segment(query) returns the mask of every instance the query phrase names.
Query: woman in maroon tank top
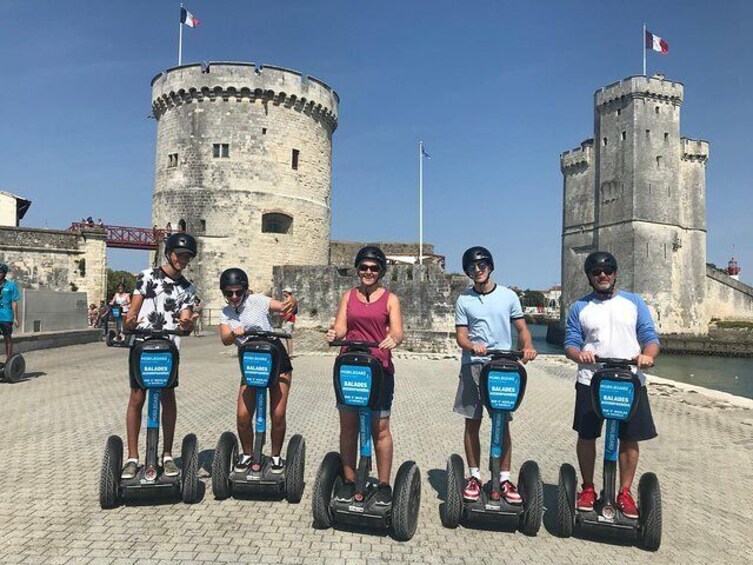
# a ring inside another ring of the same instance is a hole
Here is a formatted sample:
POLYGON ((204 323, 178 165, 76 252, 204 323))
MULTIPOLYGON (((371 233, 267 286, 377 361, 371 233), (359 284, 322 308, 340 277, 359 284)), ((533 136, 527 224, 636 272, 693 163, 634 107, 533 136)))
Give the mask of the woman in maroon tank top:
MULTIPOLYGON (((384 370, 384 379, 379 406, 372 413, 372 434, 375 447, 379 486, 375 499, 375 504, 388 505, 393 501, 390 480, 393 452, 393 444, 389 421, 394 391, 394 369, 390 352, 401 343, 403 338, 402 317, 398 298, 379 284, 386 271, 386 257, 378 247, 366 246, 358 252, 355 263, 360 281, 359 285, 343 293, 333 327, 327 333, 327 340, 331 342, 340 339, 379 342, 379 347, 370 351, 381 363, 384 370)), ((338 405, 340 416, 340 450, 345 481, 336 494, 336 498, 341 501, 350 501, 355 493, 355 469, 359 426, 357 409, 350 406, 338 405)))

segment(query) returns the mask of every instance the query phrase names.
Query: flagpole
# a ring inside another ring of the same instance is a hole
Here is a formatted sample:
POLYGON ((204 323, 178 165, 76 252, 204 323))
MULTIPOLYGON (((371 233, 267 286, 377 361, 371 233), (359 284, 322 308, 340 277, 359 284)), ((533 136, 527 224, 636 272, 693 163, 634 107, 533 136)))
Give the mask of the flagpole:
POLYGON ((643 25, 642 44, 643 67, 643 77, 647 76, 646 65, 646 24, 644 23, 643 25))
MULTIPOLYGON (((182 66, 182 52, 183 32, 183 24, 180 20, 182 19, 179 17, 179 45, 178 62, 178 66, 182 66)), ((182 16, 183 5, 181 2, 181 14, 182 16)))
POLYGON ((422 265, 423 259, 423 143, 421 140, 419 143, 419 265, 422 265))

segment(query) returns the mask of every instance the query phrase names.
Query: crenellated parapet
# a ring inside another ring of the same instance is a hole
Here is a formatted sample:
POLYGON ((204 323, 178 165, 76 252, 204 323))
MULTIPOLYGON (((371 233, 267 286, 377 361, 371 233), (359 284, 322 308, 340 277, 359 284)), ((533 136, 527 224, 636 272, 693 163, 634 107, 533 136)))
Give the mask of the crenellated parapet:
POLYGON ((593 158, 593 151, 594 139, 589 139, 582 142, 581 146, 564 152, 560 155, 560 163, 562 174, 568 174, 580 171, 590 166, 593 158))
POLYGON ((598 89, 594 95, 596 108, 637 98, 650 99, 672 104, 678 106, 682 104, 684 95, 684 87, 682 83, 675 81, 667 81, 661 75, 653 77, 635 76, 629 77, 598 89))
POLYGON ((286 68, 242 62, 211 62, 204 64, 194 64, 171 68, 155 76, 152 82, 152 113, 157 119, 173 108, 186 104, 209 102, 266 103, 282 106, 303 113, 324 124, 332 132, 337 128, 339 97, 331 87, 317 79, 286 68))
POLYGON ((682 159, 685 161, 692 161, 699 162, 703 164, 707 162, 709 155, 709 145, 707 141, 703 140, 695 140, 683 137, 681 140, 682 142, 682 159))

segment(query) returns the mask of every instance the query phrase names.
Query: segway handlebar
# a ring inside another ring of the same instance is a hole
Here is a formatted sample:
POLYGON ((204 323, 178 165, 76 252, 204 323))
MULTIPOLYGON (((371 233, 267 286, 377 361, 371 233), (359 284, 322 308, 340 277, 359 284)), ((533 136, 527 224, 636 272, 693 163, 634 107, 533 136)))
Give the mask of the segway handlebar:
POLYGON ((372 342, 355 340, 337 340, 329 343, 329 347, 359 347, 374 348, 378 348, 380 344, 376 342, 372 342))
POLYGON ((506 350, 488 349, 486 354, 492 357, 493 359, 502 358, 513 360, 518 360, 523 358, 524 356, 523 352, 514 350, 506 350))
POLYGON ((288 333, 271 331, 251 329, 247 329, 244 333, 244 336, 251 337, 269 338, 273 338, 290 339, 292 336, 288 333))
POLYGON ((145 337, 165 337, 173 335, 176 336, 188 336, 187 332, 181 329, 159 329, 147 328, 149 329, 141 328, 125 331, 125 335, 133 335, 145 337))
POLYGON ((637 361, 634 359, 611 358, 595 356, 595 362, 601 364, 609 366, 626 367, 637 366, 637 361))

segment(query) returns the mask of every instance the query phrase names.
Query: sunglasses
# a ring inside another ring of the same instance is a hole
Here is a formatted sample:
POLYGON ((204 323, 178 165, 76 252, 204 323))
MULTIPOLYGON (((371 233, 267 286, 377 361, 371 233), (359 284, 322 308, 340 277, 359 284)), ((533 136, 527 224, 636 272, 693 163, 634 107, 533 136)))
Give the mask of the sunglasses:
POLYGON ((368 265, 362 264, 358 266, 358 271, 362 273, 370 272, 375 273, 380 273, 381 269, 378 265, 368 265))
POLYGON ((616 270, 609 268, 596 268, 589 272, 592 277, 596 277, 602 274, 602 273, 608 276, 614 275, 615 271, 616 270))
POLYGON ((241 289, 242 290, 224 290, 223 292, 224 296, 229 298, 231 297, 238 296, 238 297, 242 296, 246 292, 245 291, 241 289))
POLYGON ((486 261, 478 261, 480 262, 473 263, 468 267, 467 271, 468 273, 472 273, 477 270, 479 271, 483 271, 489 267, 490 263, 486 261))

